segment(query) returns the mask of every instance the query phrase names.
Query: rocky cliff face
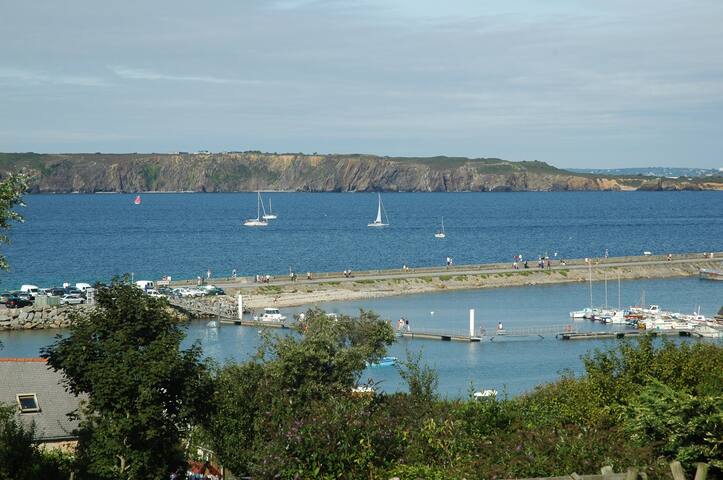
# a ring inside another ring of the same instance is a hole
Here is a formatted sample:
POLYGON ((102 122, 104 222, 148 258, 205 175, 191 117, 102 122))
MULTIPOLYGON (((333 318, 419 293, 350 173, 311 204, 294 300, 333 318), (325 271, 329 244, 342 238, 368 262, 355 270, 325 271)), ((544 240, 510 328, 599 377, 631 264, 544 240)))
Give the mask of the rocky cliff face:
MULTIPOLYGON (((455 191, 530 191, 605 190, 636 189, 619 179, 569 173, 541 162, 512 162, 496 159, 475 159, 440 157, 426 158, 395 158, 364 155, 328 155, 268 154, 255 152, 216 154, 72 154, 68 155, 0 154, 0 174, 24 169, 32 175, 31 192, 84 192, 202 191, 211 192, 270 190, 295 191, 415 191, 432 192, 455 191)), ((666 188, 662 182, 655 189, 666 188)))

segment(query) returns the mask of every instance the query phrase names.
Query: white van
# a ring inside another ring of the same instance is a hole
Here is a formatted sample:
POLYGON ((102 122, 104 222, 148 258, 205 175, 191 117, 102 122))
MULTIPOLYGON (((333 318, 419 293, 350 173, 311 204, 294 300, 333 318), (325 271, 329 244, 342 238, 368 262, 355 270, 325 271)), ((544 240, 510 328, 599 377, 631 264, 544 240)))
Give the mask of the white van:
POLYGON ((76 283, 74 287, 82 292, 84 292, 88 289, 92 288, 93 287, 89 284, 87 283, 76 283))
POLYGON ((155 289, 155 283, 152 281, 140 280, 142 281, 136 281, 135 284, 137 287, 144 291, 150 290, 151 289, 155 289))
POLYGON ((20 291, 23 292, 27 293, 33 296, 37 296, 39 292, 39 288, 37 286, 33 285, 22 285, 20 291))

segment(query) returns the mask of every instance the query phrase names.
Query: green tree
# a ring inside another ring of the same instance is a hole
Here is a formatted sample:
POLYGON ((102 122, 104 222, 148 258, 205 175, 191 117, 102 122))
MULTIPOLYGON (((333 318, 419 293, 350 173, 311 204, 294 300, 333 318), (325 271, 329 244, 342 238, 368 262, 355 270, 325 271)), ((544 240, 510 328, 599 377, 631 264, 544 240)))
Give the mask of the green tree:
POLYGON ((68 473, 64 468, 64 457, 43 452, 35 443, 35 428, 34 424, 27 426, 19 422, 15 417, 15 407, 0 404, 0 480, 26 480, 45 479, 50 480, 66 478, 68 473))
MULTIPOLYGON (((10 229, 12 222, 22 222, 23 218, 20 214, 12 210, 16 205, 22 205, 22 195, 27 189, 27 179, 25 175, 21 174, 14 174, 8 176, 0 182, 0 244, 9 244, 10 240, 7 234, 3 233, 10 229)), ((0 255, 0 269, 7 270, 9 267, 7 260, 4 255, 0 255)))
POLYGON ((227 364, 218 374, 214 397, 215 413, 207 426, 222 464, 236 474, 251 474, 262 479, 279 475, 283 478, 319 478, 343 476, 358 478, 354 472, 366 469, 371 460, 384 457, 372 447, 381 443, 371 441, 366 433, 387 434, 381 427, 366 428, 377 409, 373 401, 353 394, 352 390, 358 382, 367 362, 375 361, 385 354, 386 348, 394 339, 393 328, 372 312, 361 311, 358 318, 342 316, 337 321, 318 309, 308 311, 303 322, 305 334, 268 337, 255 358, 245 364, 227 364))
POLYGON ((76 458, 81 477, 119 479, 161 478, 184 465, 186 456, 181 441, 197 419, 203 417, 212 388, 208 367, 200 361, 201 351, 197 344, 183 351, 180 346, 184 333, 170 313, 166 302, 148 297, 134 286, 114 282, 110 287, 101 287, 97 294, 97 307, 75 322, 68 335, 43 350, 42 355, 53 369, 61 371, 70 391, 77 395, 88 395, 81 409, 80 439, 76 458))

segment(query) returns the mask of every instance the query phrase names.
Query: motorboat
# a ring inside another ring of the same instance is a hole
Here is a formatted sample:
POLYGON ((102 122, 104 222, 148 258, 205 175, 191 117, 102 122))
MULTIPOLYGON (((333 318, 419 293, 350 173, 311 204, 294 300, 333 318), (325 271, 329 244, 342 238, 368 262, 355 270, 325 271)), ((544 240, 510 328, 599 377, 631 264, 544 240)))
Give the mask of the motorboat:
POLYGON ((397 361, 397 357, 389 356, 385 356, 380 359, 376 362, 367 363, 367 366, 372 368, 381 367, 385 367, 394 366, 397 361))
POLYGON ((254 318, 255 320, 265 322, 281 322, 285 321, 288 317, 281 315, 279 308, 268 307, 264 309, 263 314, 254 318))

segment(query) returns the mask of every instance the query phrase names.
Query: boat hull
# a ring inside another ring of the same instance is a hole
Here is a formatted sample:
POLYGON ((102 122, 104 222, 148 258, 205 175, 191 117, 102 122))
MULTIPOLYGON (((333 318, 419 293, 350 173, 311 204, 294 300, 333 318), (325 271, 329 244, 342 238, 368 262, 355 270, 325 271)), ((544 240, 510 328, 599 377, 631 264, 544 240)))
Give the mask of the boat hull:
POLYGON ((243 224, 244 226, 251 227, 263 227, 268 226, 268 222, 260 220, 254 220, 246 220, 243 224))
POLYGON ((699 279, 710 280, 723 281, 723 270, 701 269, 699 272, 699 279))

